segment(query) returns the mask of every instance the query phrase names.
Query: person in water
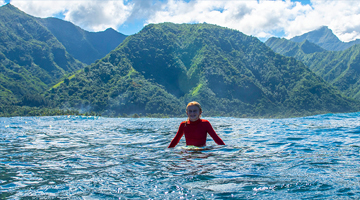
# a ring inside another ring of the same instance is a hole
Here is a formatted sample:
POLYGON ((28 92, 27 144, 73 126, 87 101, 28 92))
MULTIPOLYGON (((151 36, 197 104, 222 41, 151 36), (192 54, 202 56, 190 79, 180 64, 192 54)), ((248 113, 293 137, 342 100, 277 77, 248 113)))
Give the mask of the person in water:
POLYGON ((187 112, 188 119, 180 124, 178 131, 168 147, 168 148, 172 148, 176 146, 179 142, 183 135, 185 134, 186 145, 190 145, 199 147, 206 146, 206 138, 208 133, 218 145, 226 145, 223 141, 216 133, 208 120, 200 119, 202 111, 200 104, 194 101, 188 104, 186 108, 186 114, 187 112))

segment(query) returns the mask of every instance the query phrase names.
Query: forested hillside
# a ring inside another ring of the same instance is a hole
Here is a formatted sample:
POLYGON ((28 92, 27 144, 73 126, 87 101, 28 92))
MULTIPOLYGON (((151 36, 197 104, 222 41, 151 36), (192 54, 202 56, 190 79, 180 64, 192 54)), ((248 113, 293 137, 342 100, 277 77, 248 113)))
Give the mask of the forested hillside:
POLYGON ((82 29, 76 26, 70 22, 64 21, 60 19, 54 18, 47 18, 43 19, 38 19, 45 27, 49 29, 54 36, 61 42, 69 53, 77 59, 83 63, 90 64, 94 62, 98 59, 100 59, 107 55, 110 51, 116 48, 126 37, 126 36, 110 28, 102 32, 89 32, 82 29))
MULTIPOLYGON (((0 76, 0 116, 57 114, 72 113, 78 114, 83 113, 100 114, 106 116, 125 116, 135 114, 139 116, 180 116, 185 114, 184 109, 187 102, 195 100, 201 102, 206 116, 267 117, 279 117, 300 116, 332 112, 350 112, 359 110, 359 102, 343 96, 339 91, 309 70, 302 62, 277 54, 256 38, 245 35, 241 32, 209 24, 174 24, 170 23, 150 24, 137 34, 129 36, 123 41, 122 35, 111 29, 98 33, 89 33, 68 22, 52 18, 43 19, 30 16, 11 5, 0 6, 0 68, 2 72, 0 76), (93 59, 97 56, 104 55, 117 45, 117 48, 88 66, 75 59, 93 59)), ((326 53, 324 49, 308 41, 294 44, 283 40, 288 46, 279 45, 283 51, 299 58, 308 55, 326 53)), ((350 69, 357 69, 356 64, 347 63, 350 67, 347 71, 356 76, 350 69)), ((357 55, 349 54, 350 58, 357 64, 357 55)), ((334 82, 334 86, 340 88, 345 86, 334 82)))
POLYGON ((322 52, 326 51, 326 50, 313 43, 312 43, 307 40, 305 40, 301 43, 293 42, 284 38, 277 38, 273 37, 268 39, 265 43, 266 45, 275 51, 275 52, 285 56, 295 57, 296 58, 302 56, 304 56, 304 54, 308 54, 318 52, 322 52))
POLYGON ((57 40, 52 33, 38 22, 37 19, 19 10, 10 4, 0 7, 0 67, 1 71, 0 80, 0 102, 2 107, 6 107, 10 105, 25 105, 42 104, 43 100, 39 94, 49 87, 57 83, 63 76, 75 71, 84 67, 85 65, 77 60, 67 52, 63 45, 57 40))
POLYGON ((293 57, 301 61, 306 65, 314 72, 326 81, 340 90, 345 95, 352 98, 360 99, 360 45, 355 45, 343 51, 326 51, 319 49, 319 47, 314 44, 306 46, 313 47, 308 50, 301 48, 304 43, 297 43, 285 39, 271 38, 265 43, 275 51, 283 55, 293 57))
POLYGON ((42 93, 76 71, 86 66, 84 63, 90 64, 103 57, 120 44, 126 37, 126 36, 110 28, 102 32, 89 32, 82 29, 69 22, 54 18, 38 18, 28 15, 10 4, 0 7, 0 67, 1 71, 0 78, 0 116, 24 115, 29 113, 38 114, 38 113, 49 114, 73 113, 74 111, 65 112, 58 109, 54 110, 48 100, 43 97, 42 93))
POLYGON ((80 71, 74 76, 55 86, 44 96, 56 105, 68 108, 76 108, 84 111, 94 111, 105 115, 116 116, 135 113, 144 115, 159 114, 174 116, 184 113, 184 108, 186 103, 193 100, 199 101, 203 106, 205 115, 238 116, 249 116, 253 117, 268 116, 294 116, 333 112, 347 112, 359 110, 358 102, 344 97, 339 92, 313 73, 303 64, 293 58, 285 57, 275 53, 257 38, 248 36, 238 31, 207 24, 180 24, 164 23, 162 24, 150 24, 137 34, 127 37, 121 45, 102 59, 80 71))

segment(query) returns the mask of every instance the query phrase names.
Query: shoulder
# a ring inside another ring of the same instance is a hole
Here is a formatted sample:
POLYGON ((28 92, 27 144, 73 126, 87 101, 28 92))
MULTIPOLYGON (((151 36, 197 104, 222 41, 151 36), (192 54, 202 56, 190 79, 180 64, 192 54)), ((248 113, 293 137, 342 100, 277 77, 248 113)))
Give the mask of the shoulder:
POLYGON ((211 123, 207 120, 203 119, 201 119, 201 124, 209 128, 212 127, 211 123))
POLYGON ((211 123, 207 120, 203 119, 201 119, 201 123, 208 124, 209 124, 211 123))
POLYGON ((187 122, 188 121, 182 121, 180 124, 180 126, 184 126, 187 122))

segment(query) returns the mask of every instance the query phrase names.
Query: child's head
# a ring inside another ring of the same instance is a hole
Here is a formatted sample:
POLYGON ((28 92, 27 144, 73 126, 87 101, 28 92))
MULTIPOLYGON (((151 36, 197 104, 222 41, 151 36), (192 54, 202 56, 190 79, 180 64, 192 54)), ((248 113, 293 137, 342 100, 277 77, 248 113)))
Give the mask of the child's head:
POLYGON ((191 121, 195 121, 199 119, 201 115, 202 111, 201 105, 197 102, 194 101, 189 103, 188 104, 186 108, 186 112, 188 116, 188 119, 191 121))

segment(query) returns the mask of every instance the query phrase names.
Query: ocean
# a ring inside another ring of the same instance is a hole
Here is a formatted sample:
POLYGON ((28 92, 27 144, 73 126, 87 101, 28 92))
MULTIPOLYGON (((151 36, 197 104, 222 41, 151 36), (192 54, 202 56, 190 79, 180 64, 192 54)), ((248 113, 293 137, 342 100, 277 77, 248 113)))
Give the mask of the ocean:
POLYGON ((177 131, 179 124, 186 118, 116 118, 72 116, 0 118, 0 199, 360 199, 360 113, 348 113, 344 114, 328 114, 297 118, 277 119, 258 119, 215 117, 203 117, 209 121, 217 133, 227 145, 219 146, 208 136, 206 148, 186 148, 184 136, 176 148, 168 149, 167 147, 177 131))

